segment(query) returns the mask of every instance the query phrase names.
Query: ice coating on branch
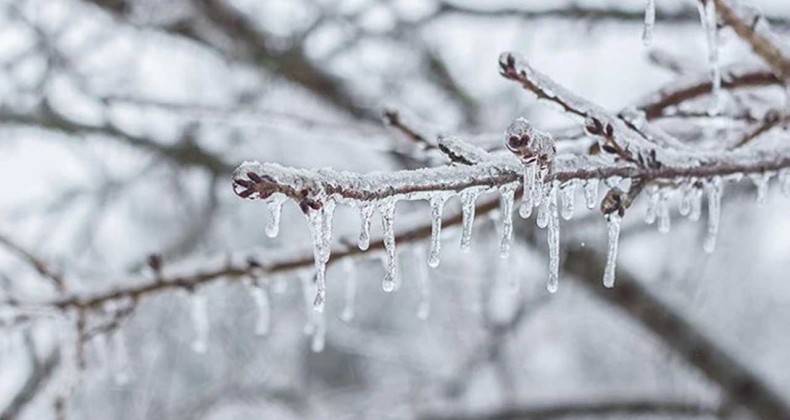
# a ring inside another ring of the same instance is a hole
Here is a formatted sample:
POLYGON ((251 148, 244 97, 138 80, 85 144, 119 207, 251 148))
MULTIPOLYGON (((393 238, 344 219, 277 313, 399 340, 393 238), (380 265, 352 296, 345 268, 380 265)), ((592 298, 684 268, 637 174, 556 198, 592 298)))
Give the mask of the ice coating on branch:
POLYGON ((599 180, 596 178, 592 178, 584 181, 583 189, 585 200, 586 207, 591 210, 595 208, 597 204, 598 191, 599 187, 599 180))
POLYGON ((462 231, 460 247, 462 252, 469 252, 471 248, 472 237, 476 206, 475 205, 477 198, 482 191, 476 188, 471 188, 460 193, 462 208, 462 231))
POLYGON ((268 199, 267 204, 269 211, 269 218, 265 230, 266 235, 270 238, 274 238, 278 236, 279 232, 282 207, 288 196, 281 194, 273 194, 271 198, 268 199))
POLYGON ((616 264, 621 223, 621 217, 616 211, 606 215, 608 235, 608 248, 605 268, 604 271, 603 282, 604 286, 610 288, 614 286, 615 278, 616 264))
POLYGON ((668 198, 668 194, 666 190, 662 188, 657 192, 658 199, 656 207, 656 215, 658 219, 658 228, 659 232, 665 234, 669 232, 670 230, 671 219, 670 216, 668 198))
POLYGON ((111 339, 110 348, 112 356, 112 377, 115 384, 120 386, 128 384, 132 378, 132 373, 125 333, 122 329, 118 329, 112 334, 111 339))
POLYGON ((360 250, 365 251, 369 248, 370 240, 370 229, 371 219, 375 208, 373 204, 365 202, 359 206, 361 227, 358 242, 358 247, 360 250))
POLYGON ((202 293, 195 291, 190 298, 191 315, 194 331, 193 339, 191 345, 192 350, 197 353, 202 354, 207 352, 209 331, 209 323, 207 301, 207 297, 202 293))
POLYGON ((257 315, 255 327, 255 334, 259 336, 264 336, 268 334, 270 330, 271 318, 271 307, 269 294, 266 287, 254 281, 249 287, 249 292, 254 302, 257 311, 257 315))
POLYGON ((355 311, 355 301, 357 285, 357 269, 352 259, 347 258, 343 262, 344 271, 346 275, 345 292, 345 304, 340 317, 342 321, 349 322, 354 319, 355 311))
POLYGON ((560 228, 557 196, 558 184, 553 182, 546 200, 548 203, 548 230, 547 235, 549 254, 549 274, 547 282, 547 288, 550 293, 554 293, 558 290, 559 268, 559 249, 560 228))
POLYGON ((385 267, 386 273, 382 283, 382 289, 386 292, 391 292, 395 289, 395 285, 397 273, 397 258, 394 231, 394 223, 396 200, 390 199, 383 201, 379 206, 379 210, 381 214, 382 227, 383 231, 383 240, 385 248, 386 258, 385 267))
MULTIPOLYGON (((420 299, 417 311, 417 317, 422 320, 428 319, 430 312, 430 291, 429 274, 425 266, 422 264, 417 263, 415 268, 420 295, 420 299)), ((423 251, 422 247, 416 247, 414 251, 416 260, 423 258, 423 251)))
POLYGON ((481 148, 453 136, 440 136, 437 146, 441 152, 445 154, 452 162, 461 163, 467 165, 472 165, 483 161, 490 158, 490 154, 485 150, 481 148))
POLYGON ((653 33, 655 22, 656 13, 655 6, 655 0, 647 0, 645 10, 644 25, 642 37, 643 44, 646 46, 652 45, 653 33))
POLYGON ((428 259, 428 265, 432 268, 438 267, 440 263, 441 247, 441 238, 442 216, 443 207, 449 195, 441 194, 437 194, 430 198, 431 216, 431 222, 432 224, 430 248, 428 259))
POLYGON ((325 303, 326 285, 326 264, 329 260, 331 252, 332 220, 336 203, 331 199, 326 199, 318 209, 309 209, 306 215, 308 222, 313 243, 314 262, 316 274, 316 295, 312 305, 316 311, 323 311, 325 303))
POLYGON ((501 193, 500 200, 501 233, 500 240, 500 257, 504 259, 510 255, 513 229, 513 222, 512 218, 515 190, 516 188, 514 184, 509 184, 500 188, 501 193))
POLYGON ((522 197, 519 209, 519 213, 520 217, 526 219, 530 217, 532 213, 534 205, 532 192, 537 173, 536 169, 538 165, 534 162, 530 163, 525 163, 523 166, 523 181, 522 186, 523 190, 522 197))
POLYGON ((707 194, 708 204, 708 215, 707 234, 703 248, 706 253, 711 253, 715 250, 720 221, 721 203, 723 188, 722 179, 717 176, 711 179, 706 183, 705 188, 707 194))
POLYGON ((572 179, 563 183, 560 190, 561 200, 561 212, 563 220, 570 220, 573 218, 574 210, 574 205, 576 184, 576 180, 572 179))
POLYGON ((756 200, 758 204, 764 204, 766 200, 768 189, 770 179, 772 175, 768 172, 749 174, 749 177, 754 184, 757 190, 756 200))
POLYGON ((705 34, 708 51, 708 58, 711 69, 712 95, 714 99, 714 105, 710 111, 713 116, 720 111, 721 83, 721 74, 719 62, 719 54, 718 35, 716 7, 714 0, 701 0, 697 2, 700 20, 705 34))

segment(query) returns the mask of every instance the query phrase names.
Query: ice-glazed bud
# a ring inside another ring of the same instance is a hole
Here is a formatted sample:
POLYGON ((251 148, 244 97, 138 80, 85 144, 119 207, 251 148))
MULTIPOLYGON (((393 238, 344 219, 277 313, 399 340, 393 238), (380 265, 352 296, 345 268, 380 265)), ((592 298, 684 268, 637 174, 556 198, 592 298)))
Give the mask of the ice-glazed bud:
POLYGON ((530 122, 523 118, 519 117, 510 124, 505 134, 505 142, 508 149, 513 153, 526 162, 531 162, 537 160, 542 163, 546 164, 552 161, 556 152, 554 141, 552 136, 548 133, 534 127, 530 122))

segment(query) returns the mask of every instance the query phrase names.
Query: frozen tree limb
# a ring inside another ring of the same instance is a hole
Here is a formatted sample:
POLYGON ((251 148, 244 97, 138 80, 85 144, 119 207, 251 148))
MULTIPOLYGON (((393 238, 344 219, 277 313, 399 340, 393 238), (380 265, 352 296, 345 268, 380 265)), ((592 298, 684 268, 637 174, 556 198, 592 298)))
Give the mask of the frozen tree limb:
POLYGON ((10 251, 19 256, 33 267, 41 276, 50 281, 50 282, 58 292, 65 292, 65 283, 61 274, 51 269, 50 265, 42 258, 34 254, 30 251, 21 246, 3 234, 0 234, 0 245, 2 245, 10 251))

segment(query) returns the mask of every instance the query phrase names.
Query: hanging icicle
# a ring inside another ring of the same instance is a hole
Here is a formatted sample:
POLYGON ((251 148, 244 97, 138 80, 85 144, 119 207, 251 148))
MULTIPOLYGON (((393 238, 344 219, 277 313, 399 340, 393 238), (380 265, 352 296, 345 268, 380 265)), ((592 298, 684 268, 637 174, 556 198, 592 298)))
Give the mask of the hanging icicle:
POLYGON ((476 188, 470 188, 461 192, 460 196, 462 204, 462 231, 460 248, 462 252, 469 252, 471 248, 472 237, 476 206, 475 206, 477 197, 480 193, 480 190, 476 188))
POLYGON ((519 214, 521 218, 526 219, 530 217, 532 213, 534 205, 532 191, 533 190, 536 176, 536 163, 533 161, 523 165, 524 172, 523 174, 522 197, 519 209, 519 214))
POLYGON ((500 257, 504 259, 510 255, 511 243, 512 243, 513 223, 512 217, 515 191, 516 187, 511 184, 500 188, 501 193, 500 202, 501 231, 500 242, 500 257))
POLYGON ((428 259, 428 265, 432 268, 438 267, 440 263, 441 247, 442 212, 447 196, 443 194, 437 194, 432 197, 430 201, 432 226, 431 237, 431 244, 428 259))
POLYGON ((552 185, 546 201, 548 201, 548 230, 547 234, 549 254, 549 275, 547 283, 547 288, 550 293, 554 293, 558 290, 559 270, 559 246, 560 230, 558 206, 557 202, 558 188, 558 183, 554 182, 552 185))
POLYGON ((606 217, 608 232, 608 247, 606 263, 604 271, 603 282, 604 286, 610 288, 614 286, 619 239, 621 224, 621 217, 616 211, 607 215, 606 217))
POLYGON ((315 312, 311 315, 313 316, 313 321, 314 329, 311 341, 311 351, 315 353, 319 353, 323 351, 325 347, 326 335, 326 318, 324 312, 315 312))
POLYGON ((707 235, 703 247, 705 252, 711 253, 715 250, 720 221, 721 201, 723 190, 723 186, 721 177, 717 176, 712 178, 706 183, 705 188, 707 193, 708 205, 708 214, 707 235))
POLYGON ((395 288, 397 272, 397 259, 396 246, 394 232, 394 222, 396 202, 394 199, 386 199, 380 205, 379 210, 381 214, 383 233, 383 239, 386 255, 386 260, 385 265, 386 273, 382 283, 382 289, 386 292, 392 292, 395 288))
POLYGON ((576 184, 576 180, 572 179, 563 183, 560 190, 561 204, 561 212, 563 220, 572 220, 574 212, 574 207, 576 184))
POLYGON ((658 188, 654 185, 650 185, 646 188, 646 192, 648 195, 648 201, 646 209, 644 221, 648 224, 652 225, 655 221, 657 217, 657 210, 659 199, 658 188))
POLYGON ((770 179, 772 174, 767 172, 751 174, 750 173, 749 177, 754 184, 757 190, 756 200, 758 204, 764 204, 766 200, 768 189, 770 179))
POLYGON ((597 204, 598 191, 599 187, 599 180, 596 178, 592 178, 584 181, 584 185, 583 187, 586 207, 591 210, 595 208, 597 204))
POLYGON ((699 0, 697 2, 701 23, 705 34, 708 53, 708 59, 711 70, 711 76, 712 88, 711 93, 714 101, 709 113, 714 116, 719 113, 721 109, 721 74, 719 62, 718 27, 717 26, 717 14, 714 0, 699 0))
POLYGON ((313 241, 314 260, 316 275, 315 279, 316 289, 316 294, 313 302, 313 306, 316 311, 323 311, 325 303, 326 283, 326 264, 330 257, 331 251, 332 222, 334 210, 336 205, 333 200, 327 199, 322 204, 319 209, 309 210, 307 214, 310 230, 313 241))
POLYGON ((371 220, 375 207, 370 203, 366 202, 360 205, 360 218, 361 224, 360 233, 358 241, 358 247, 360 250, 365 251, 369 248, 370 240, 370 230, 371 220))
POLYGON ((278 236, 279 232, 282 207, 288 197, 283 194, 275 194, 266 201, 269 212, 269 218, 265 230, 267 237, 274 238, 278 236))
POLYGON ((659 232, 663 234, 667 234, 670 230, 671 220, 670 216, 667 191, 664 189, 660 189, 657 194, 658 198, 656 209, 656 215, 658 219, 658 228, 659 232))

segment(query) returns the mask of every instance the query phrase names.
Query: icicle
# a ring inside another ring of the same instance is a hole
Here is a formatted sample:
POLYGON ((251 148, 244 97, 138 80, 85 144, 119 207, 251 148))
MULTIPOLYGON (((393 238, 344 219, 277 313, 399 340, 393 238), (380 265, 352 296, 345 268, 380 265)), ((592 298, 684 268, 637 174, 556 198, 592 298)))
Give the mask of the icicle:
POLYGON ((432 226, 431 239, 431 243, 428 260, 428 265, 432 268, 438 267, 440 263, 442 215, 443 207, 447 197, 444 195, 439 194, 432 197, 430 201, 432 226))
POLYGON ((280 225, 281 213, 283 205, 287 198, 284 194, 274 194, 267 202, 267 206, 269 210, 269 218, 265 230, 266 235, 270 238, 278 237, 280 225))
POLYGON ((357 277, 356 268, 352 259, 348 258, 343 261, 344 270, 346 274, 345 305, 341 315, 341 320, 345 322, 349 322, 354 318, 355 312, 355 300, 357 284, 357 277))
POLYGON ((536 219, 536 223, 539 228, 545 228, 549 225, 550 211, 549 206, 550 208, 549 198, 553 191, 557 188, 555 183, 548 187, 544 186, 544 196, 541 201, 536 219))
POLYGON ((531 216, 534 206, 532 192, 535 181, 536 173, 536 164, 534 161, 523 166, 524 170, 523 177, 523 189, 521 203, 519 209, 519 214, 522 218, 526 219, 531 216))
POLYGON ((557 183, 554 183, 546 200, 548 203, 548 230, 547 234, 549 253, 549 275, 547 283, 547 288, 550 293, 554 293, 558 290, 559 268, 559 243, 560 229, 557 199, 557 183))
POLYGON ((610 288, 614 286, 615 278, 616 264, 621 223, 621 218, 617 212, 613 212, 606 216, 608 231, 608 247, 606 265, 604 271, 603 283, 605 287, 609 287, 610 288))
POLYGON ((324 312, 313 312, 314 322, 314 329, 311 341, 311 351, 315 353, 319 353, 323 351, 325 347, 326 333, 326 320, 324 312))
POLYGON ((689 215, 689 221, 697 221, 700 219, 702 210, 702 200, 703 192, 700 188, 692 187, 690 201, 691 199, 691 207, 689 215))
POLYGON ((360 212, 361 226, 360 233, 358 241, 358 246, 360 250, 365 251, 369 248, 370 238, 370 227, 372 215, 375 209, 373 205, 369 203, 365 203, 360 205, 360 212))
POLYGON ((653 34, 654 27, 655 23, 656 12, 655 7, 655 0, 647 0, 645 11, 644 23, 644 27, 642 37, 643 44, 648 47, 652 44, 653 34))
POLYGON ((584 187, 583 185, 586 208, 590 209, 594 209, 597 204, 598 191, 599 185, 599 180, 596 178, 592 178, 584 181, 584 187))
POLYGON ((563 220, 571 220, 573 216, 574 212, 574 205, 576 184, 576 180, 569 180, 561 186, 560 190, 562 203, 561 204, 561 212, 563 220))
POLYGON ((126 340, 125 333, 119 329, 112 334, 111 341, 111 349, 113 357, 113 364, 112 368, 113 372, 112 376, 115 384, 120 386, 128 384, 132 378, 132 373, 126 340))
POLYGON ((790 195, 790 170, 783 170, 779 173, 778 178, 779 182, 782 193, 786 195, 790 195))
POLYGON ((474 220, 476 207, 475 208, 476 199, 480 192, 477 188, 471 188, 461 192, 460 196, 462 203, 462 214, 463 218, 462 225, 462 232, 460 248, 462 252, 469 252, 471 248, 472 237, 474 220))
POLYGON ((323 311, 325 303, 326 283, 326 264, 330 258, 331 250, 332 220, 335 207, 335 202, 331 200, 326 200, 322 204, 320 209, 308 211, 307 216, 313 241, 314 260, 316 275, 316 294, 313 302, 313 306, 316 311, 323 311))
POLYGON ((704 243, 704 251, 711 254, 715 249, 720 220, 721 204, 721 200, 723 189, 722 181, 720 177, 716 176, 711 179, 706 185, 706 189, 708 202, 708 213, 707 236, 704 243))
POLYGON ((545 190, 546 188, 545 183, 545 179, 548 174, 548 167, 542 166, 538 166, 536 178, 532 184, 531 194, 532 198, 531 199, 534 207, 539 207, 546 194, 545 190))
POLYGON ((515 186, 511 185, 508 185, 501 188, 500 210, 501 224, 500 257, 504 259, 508 257, 510 253, 512 239, 513 225, 512 217, 515 191, 515 186))
POLYGON ((768 190, 769 181, 771 176, 771 174, 767 172, 761 173, 749 174, 749 177, 754 184, 757 189, 757 195, 756 200, 758 204, 763 204, 765 203, 768 190))
POLYGON ((718 33, 716 8, 714 0, 697 1, 702 26, 705 33, 708 52, 708 58, 711 69, 712 95, 714 100, 714 104, 710 111, 710 115, 715 115, 720 111, 721 99, 721 75, 718 56, 718 33))
POLYGON ((209 324, 207 300, 206 296, 198 291, 194 291, 191 297, 191 315, 193 323, 194 333, 193 339, 191 345, 193 351, 201 354, 206 352, 208 348, 209 324))
POLYGON ((379 210, 382 218, 383 238, 386 254, 386 274, 382 283, 382 289, 386 292, 392 292, 395 288, 395 279, 397 275, 397 261, 396 246, 394 234, 394 221, 396 201, 389 199, 380 204, 379 210))
POLYGON ((681 189, 681 199, 679 205, 679 214, 683 216, 687 216, 690 214, 692 205, 692 199, 694 192, 693 181, 687 182, 689 183, 684 183, 681 189))
POLYGON ((658 220, 658 229, 660 233, 665 234, 670 231, 671 220, 669 212, 668 197, 667 192, 662 189, 657 193, 658 199, 656 209, 656 213, 658 220))
POLYGON ((657 187, 655 185, 651 185, 647 187, 648 200, 648 204, 646 209, 644 221, 648 224, 652 224, 655 222, 657 215, 657 208, 659 201, 659 196, 657 187))
MULTIPOLYGON (((428 319, 430 312, 430 292, 429 273, 423 264, 416 264, 416 272, 420 294, 420 300, 417 312, 417 317, 422 320, 428 319)), ((423 251, 421 247, 417 247, 415 250, 415 254, 418 260, 422 257, 423 251)))
POLYGON ((617 175, 613 175, 605 179, 605 184, 611 189, 618 187, 618 186, 622 179, 623 178, 617 175))
POLYGON ((249 286, 249 291, 256 307, 257 312, 257 316, 255 330, 255 334, 259 336, 264 336, 268 334, 270 330, 271 316, 271 311, 269 294, 265 286, 255 283, 254 283, 249 286))
POLYGON ((303 327, 303 333, 306 335, 311 335, 315 332, 314 314, 316 313, 313 309, 313 300, 315 295, 313 278, 314 280, 314 276, 312 273, 308 274, 300 274, 299 276, 302 287, 302 291, 305 307, 305 323, 303 327))

